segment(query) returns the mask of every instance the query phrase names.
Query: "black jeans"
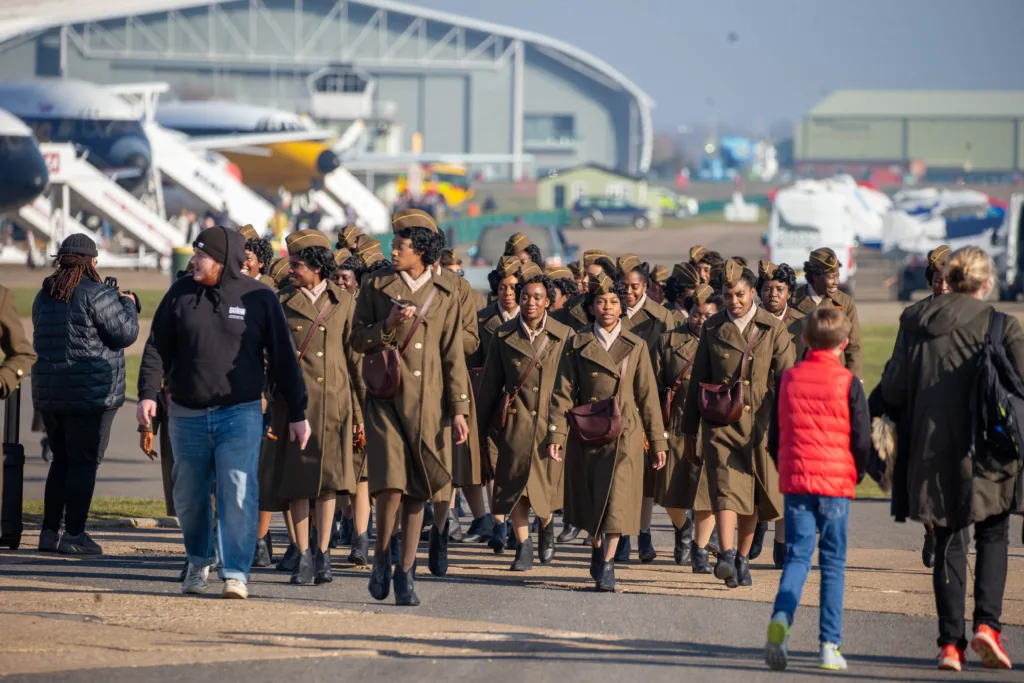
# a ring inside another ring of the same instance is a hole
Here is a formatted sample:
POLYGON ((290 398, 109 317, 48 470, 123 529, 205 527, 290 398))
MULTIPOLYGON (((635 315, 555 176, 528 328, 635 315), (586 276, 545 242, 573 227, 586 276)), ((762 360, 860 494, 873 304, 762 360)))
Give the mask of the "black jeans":
POLYGON ((94 490, 98 467, 109 441, 112 422, 116 413, 116 409, 82 414, 64 414, 44 412, 43 419, 52 454, 52 460, 45 485, 43 529, 58 532, 63 518, 66 533, 75 536, 83 534, 94 490))
MULTIPOLYGON (((933 585, 939 622, 938 646, 953 644, 965 650, 968 642, 965 633, 965 607, 969 529, 954 529, 946 527, 936 527, 936 561, 933 573, 933 585)), ((1001 632, 1000 620, 1008 566, 1008 545, 1009 513, 1004 513, 975 523, 976 559, 974 581, 974 629, 983 624, 1001 632)))

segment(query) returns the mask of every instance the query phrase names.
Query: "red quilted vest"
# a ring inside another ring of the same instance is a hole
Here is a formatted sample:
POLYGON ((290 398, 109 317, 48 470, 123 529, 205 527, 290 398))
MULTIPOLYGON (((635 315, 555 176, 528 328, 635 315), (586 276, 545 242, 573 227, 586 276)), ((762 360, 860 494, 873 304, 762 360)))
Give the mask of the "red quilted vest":
POLYGON ((783 373, 779 391, 779 442, 778 465, 781 492, 785 494, 809 494, 830 497, 854 498, 857 478, 856 466, 850 448, 849 386, 853 376, 832 352, 809 349, 805 359, 783 373))

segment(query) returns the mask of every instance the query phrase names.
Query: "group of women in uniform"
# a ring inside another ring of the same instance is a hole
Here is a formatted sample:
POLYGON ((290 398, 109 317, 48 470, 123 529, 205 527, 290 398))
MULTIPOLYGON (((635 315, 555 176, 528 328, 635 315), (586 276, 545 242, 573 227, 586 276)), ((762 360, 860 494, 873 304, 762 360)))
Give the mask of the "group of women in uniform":
MULTIPOLYGON (((802 354, 801 319, 814 306, 842 306, 857 326, 853 301, 837 290, 838 259, 830 249, 816 249, 803 266, 810 283, 797 290, 794 268, 761 260, 755 274, 744 261, 694 246, 686 261, 669 268, 648 265, 635 255, 586 251, 578 264, 545 268, 542 254, 523 232, 513 235, 490 277, 490 298, 474 293, 430 215, 414 209, 396 213, 390 262, 384 258, 379 242, 348 229, 333 250, 322 234, 304 230, 289 236, 286 266, 257 258, 250 267, 279 291, 306 376, 313 436, 304 452, 274 436, 285 431, 271 416, 261 464, 261 550, 269 539, 269 513, 286 510, 291 543, 279 567, 291 571, 294 584, 330 582, 331 524, 338 495, 351 529, 351 563, 372 565, 368 592, 381 601, 394 592, 397 605, 419 605, 414 585, 421 532, 428 526, 428 571, 439 577, 448 573, 448 541, 488 543, 495 552, 515 551, 510 571, 529 571, 535 560, 529 512, 535 516, 538 561, 546 565, 555 559, 554 516, 563 511, 562 543, 586 532, 591 548, 590 572, 598 591, 614 591, 616 562, 628 561, 634 535, 642 563, 657 558, 650 531, 654 503, 666 509, 675 529, 673 560, 699 574, 711 573, 731 587, 751 584, 749 560, 758 555, 768 521, 776 520, 774 558, 779 565, 784 554, 781 494, 765 442, 776 379, 802 354), (465 534, 452 508, 456 489, 463 490, 474 520, 465 534), (371 561, 368 546, 371 500, 376 509, 376 543, 371 561)), ((859 346, 846 364, 859 368, 859 346)))

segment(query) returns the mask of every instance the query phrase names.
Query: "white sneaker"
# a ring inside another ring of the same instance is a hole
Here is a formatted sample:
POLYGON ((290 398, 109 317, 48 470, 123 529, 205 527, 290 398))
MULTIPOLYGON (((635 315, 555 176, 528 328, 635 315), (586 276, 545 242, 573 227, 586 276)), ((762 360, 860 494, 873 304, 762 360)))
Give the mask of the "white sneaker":
POLYGON ((847 670, 847 663, 840 650, 840 645, 826 642, 821 644, 820 651, 820 659, 819 668, 830 670, 847 670))
POLYGON ((207 586, 207 580, 209 573, 209 567, 199 567, 189 564, 182 587, 182 593, 185 594, 197 595, 205 593, 207 586))
POLYGON ((247 599, 248 595, 247 585, 239 579, 227 579, 224 586, 221 597, 225 599, 247 599))

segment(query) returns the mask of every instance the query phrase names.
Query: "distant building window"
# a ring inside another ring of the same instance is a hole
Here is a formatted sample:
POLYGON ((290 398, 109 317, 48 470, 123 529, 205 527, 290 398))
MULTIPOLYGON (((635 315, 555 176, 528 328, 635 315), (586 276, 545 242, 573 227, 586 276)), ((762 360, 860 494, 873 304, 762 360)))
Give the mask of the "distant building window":
POLYGON ((621 199, 627 199, 630 195, 630 186, 628 183, 618 182, 607 182, 605 190, 605 194, 609 197, 621 199))
POLYGON ((524 119, 524 139, 531 142, 544 142, 550 144, 569 144, 576 141, 575 116, 570 114, 525 114, 524 119))
POLYGON ((572 192, 571 198, 573 202, 577 201, 587 194, 588 185, 586 181, 574 181, 571 188, 572 192))

